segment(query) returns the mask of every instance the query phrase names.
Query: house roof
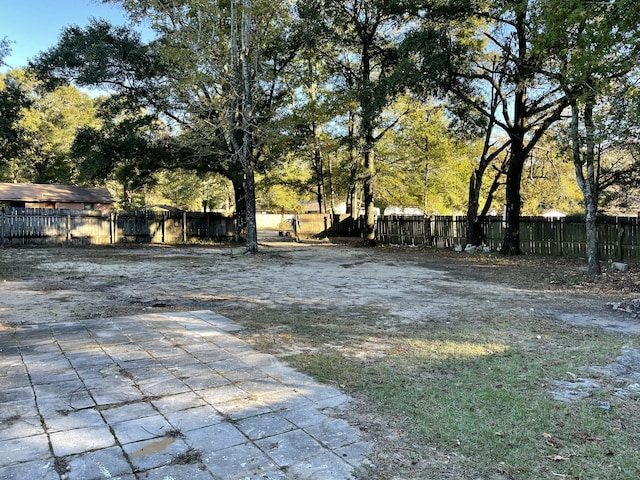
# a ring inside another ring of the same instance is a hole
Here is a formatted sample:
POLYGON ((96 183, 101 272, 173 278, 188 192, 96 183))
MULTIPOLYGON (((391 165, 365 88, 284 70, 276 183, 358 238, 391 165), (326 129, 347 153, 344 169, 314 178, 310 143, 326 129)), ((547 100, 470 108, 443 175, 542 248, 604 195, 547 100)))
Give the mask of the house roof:
POLYGON ((114 203, 114 199, 110 192, 105 188, 81 187, 68 185, 54 184, 26 184, 0 183, 0 201, 31 202, 50 202, 73 203, 102 203, 109 204, 114 203))
POLYGON ((551 211, 546 211, 542 216, 546 218, 560 218, 568 216, 564 213, 556 210, 549 210, 551 211))

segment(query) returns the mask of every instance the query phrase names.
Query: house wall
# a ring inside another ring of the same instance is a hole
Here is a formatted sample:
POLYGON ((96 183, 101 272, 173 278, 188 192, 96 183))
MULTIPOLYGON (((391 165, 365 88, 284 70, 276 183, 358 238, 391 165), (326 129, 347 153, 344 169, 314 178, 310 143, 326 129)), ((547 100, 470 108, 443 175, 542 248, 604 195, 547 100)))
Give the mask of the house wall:
POLYGON ((93 203, 81 203, 77 202, 71 203, 56 202, 55 207, 60 209, 83 210, 94 210, 103 211, 107 212, 111 210, 111 204, 93 203), (91 208, 84 208, 88 205, 91 208))
MULTIPOLYGON (((24 208, 37 208, 35 209, 44 208, 58 209, 79 210, 85 210, 85 202, 24 202, 24 208)), ((107 212, 111 210, 111 204, 92 203, 88 203, 92 207, 89 209, 94 210, 105 211, 107 212)))

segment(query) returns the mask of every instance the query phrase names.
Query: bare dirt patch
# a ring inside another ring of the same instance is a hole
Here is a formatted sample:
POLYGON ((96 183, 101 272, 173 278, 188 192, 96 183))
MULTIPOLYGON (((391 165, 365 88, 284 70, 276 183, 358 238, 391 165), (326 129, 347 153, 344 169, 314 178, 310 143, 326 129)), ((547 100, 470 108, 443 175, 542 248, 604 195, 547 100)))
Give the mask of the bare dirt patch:
POLYGON ((478 309, 500 312, 511 311, 555 318, 587 318, 586 325, 640 333, 640 323, 625 311, 613 311, 610 303, 630 301, 640 297, 640 273, 633 265, 630 272, 622 273, 611 271, 596 279, 585 276, 583 261, 525 257, 513 259, 489 255, 472 255, 435 249, 355 248, 342 245, 313 245, 283 243, 263 246, 259 255, 242 255, 242 248, 216 247, 14 248, 0 250, 0 313, 5 324, 113 316, 153 310, 178 310, 203 308, 228 311, 276 308, 284 306, 305 310, 342 308, 357 316, 370 307, 380 312, 379 324, 387 328, 467 316, 470 322, 478 309))
MULTIPOLYGON (((263 350, 284 357, 332 350, 364 365, 375 362, 399 343, 393 339, 409 337, 411 332, 451 324, 479 325, 493 318, 519 318, 534 324, 539 321, 565 322, 584 332, 605 331, 625 335, 640 335, 640 321, 633 312, 612 309, 611 303, 631 303, 640 296, 640 270, 634 265, 625 273, 609 271, 597 280, 584 275, 584 261, 532 257, 504 258, 491 254, 469 254, 433 249, 383 247, 368 249, 342 244, 311 244, 275 243, 262 245, 260 255, 242 255, 242 247, 216 246, 77 248, 9 248, 0 250, 0 330, 10 330, 12 325, 123 316, 155 311, 211 310, 226 315, 247 328, 240 334, 263 350)), ((376 412, 363 403, 347 415, 379 446, 374 461, 378 466, 378 478, 423 478, 426 471, 431 479, 478 478, 459 458, 432 445, 416 445, 405 433, 406 419, 387 412, 376 412)), ((511 478, 496 471, 490 478, 511 478)), ((429 375, 446 375, 441 372, 425 372, 429 375)), ((526 343, 535 338, 515 339, 526 343)))

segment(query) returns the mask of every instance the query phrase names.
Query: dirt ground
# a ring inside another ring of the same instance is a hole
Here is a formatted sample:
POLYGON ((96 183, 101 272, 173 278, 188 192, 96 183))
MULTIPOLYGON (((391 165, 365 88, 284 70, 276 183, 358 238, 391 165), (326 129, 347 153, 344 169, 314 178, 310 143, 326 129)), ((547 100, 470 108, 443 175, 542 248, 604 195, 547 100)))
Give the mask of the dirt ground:
MULTIPOLYGON (((510 259, 491 254, 470 254, 434 249, 381 247, 368 249, 356 246, 356 242, 331 243, 265 242, 258 255, 243 255, 241 246, 147 246, 76 248, 0 248, 0 331, 10 329, 12 325, 119 316, 156 311, 213 310, 249 327, 256 314, 266 319, 272 311, 286 309, 299 312, 337 310, 349 315, 376 315, 375 328, 367 343, 361 345, 359 354, 373 356, 384 349, 384 335, 409 325, 413 328, 433 322, 448 322, 453 316, 475 322, 479 312, 555 319, 584 328, 594 327, 631 335, 640 335, 640 319, 636 318, 636 299, 640 299, 640 268, 632 264, 629 273, 614 272, 604 263, 605 276, 593 280, 584 274, 585 261, 526 257, 510 259)), ((257 343, 274 332, 249 328, 244 336, 257 343)), ((395 441, 384 428, 371 429, 374 440, 382 443, 395 441)), ((289 355, 296 345, 271 346, 276 354, 289 355)))
POLYGON ((385 313, 381 318, 386 328, 409 323, 414 324, 447 319, 455 310, 456 316, 467 312, 471 321, 479 305, 485 311, 508 312, 554 318, 579 325, 594 326, 624 333, 640 334, 640 321, 624 309, 635 313, 634 299, 640 299, 640 268, 633 264, 627 273, 615 272, 603 263, 604 275, 596 280, 585 276, 585 261, 532 257, 506 258, 491 254, 471 254, 432 249, 386 247, 369 249, 346 244, 275 242, 265 242, 258 255, 244 255, 240 246, 197 246, 175 247, 151 246, 76 248, 0 248, 0 320, 6 324, 34 323, 126 315, 149 311, 210 309, 227 314, 240 323, 244 320, 233 311, 289 306, 299 309, 347 308, 355 312, 360 308, 373 307, 385 313))

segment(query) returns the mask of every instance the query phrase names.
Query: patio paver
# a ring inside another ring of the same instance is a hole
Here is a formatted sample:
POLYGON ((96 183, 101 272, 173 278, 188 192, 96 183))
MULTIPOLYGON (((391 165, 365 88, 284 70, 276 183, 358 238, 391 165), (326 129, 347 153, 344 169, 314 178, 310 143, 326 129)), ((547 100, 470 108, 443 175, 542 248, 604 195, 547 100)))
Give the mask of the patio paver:
POLYGON ((321 384, 281 363, 275 357, 254 351, 251 346, 233 334, 241 328, 227 318, 209 311, 144 314, 128 317, 6 326, 0 336, 0 480, 29 479, 59 480, 117 478, 124 480, 177 478, 229 480, 252 478, 281 480, 326 479, 352 479, 358 467, 367 464, 370 445, 362 440, 358 430, 335 416, 335 409, 347 405, 350 399, 335 387, 321 384))

